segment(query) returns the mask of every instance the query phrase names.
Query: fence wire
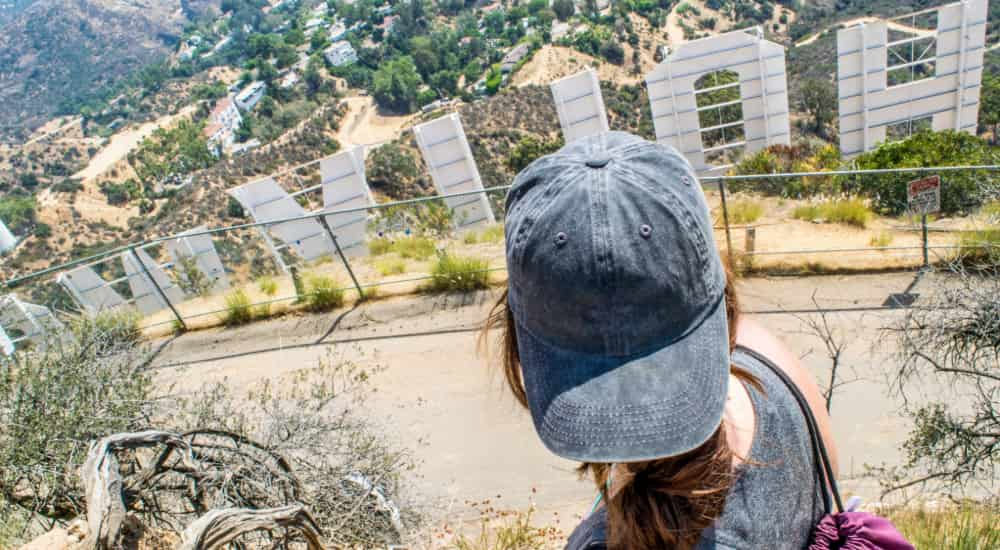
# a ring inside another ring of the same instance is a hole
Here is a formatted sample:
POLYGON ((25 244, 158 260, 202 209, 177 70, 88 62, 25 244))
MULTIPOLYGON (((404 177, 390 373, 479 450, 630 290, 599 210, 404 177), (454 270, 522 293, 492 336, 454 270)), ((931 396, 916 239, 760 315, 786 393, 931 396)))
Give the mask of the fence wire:
MULTIPOLYGON (((107 309, 123 306, 137 309, 143 297, 142 327, 147 329, 209 325, 230 321, 235 307, 259 318, 298 307, 321 308, 323 296, 369 298, 378 293, 405 293, 444 281, 437 289, 468 288, 506 270, 502 227, 484 227, 457 233, 443 200, 484 193, 501 219, 504 193, 511 187, 506 185, 475 191, 414 198, 362 207, 315 212, 300 216, 194 230, 133 243, 8 279, 2 286, 26 299, 62 311, 94 314, 104 307, 86 302, 87 295, 68 291, 66 281, 82 270, 93 270, 99 289, 81 289, 117 298, 107 309), (308 262, 297 256, 292 246, 273 247, 272 226, 315 219, 337 247, 326 256, 308 262), (350 256, 340 250, 335 231, 325 224, 327 215, 367 212, 368 216, 368 255, 350 256), (167 251, 180 240, 200 238, 209 240, 225 272, 207 280, 167 251), (123 272, 123 254, 139 262, 139 274, 123 272), (182 300, 162 288, 175 285, 183 289, 182 300), (150 296, 162 307, 148 305, 150 296), (140 253, 154 261, 142 261, 140 253)), ((996 249, 1000 220, 984 217, 981 206, 998 197, 1000 165, 985 165, 727 175, 700 178, 712 213, 719 247, 733 265, 746 271, 840 272, 923 268, 933 261, 949 261, 974 249, 1000 255, 996 249), (933 173, 942 178, 942 206, 957 217, 927 222, 906 214, 906 180, 933 173), (858 195, 883 215, 876 218, 853 205, 838 213, 833 206, 847 204, 858 195)))

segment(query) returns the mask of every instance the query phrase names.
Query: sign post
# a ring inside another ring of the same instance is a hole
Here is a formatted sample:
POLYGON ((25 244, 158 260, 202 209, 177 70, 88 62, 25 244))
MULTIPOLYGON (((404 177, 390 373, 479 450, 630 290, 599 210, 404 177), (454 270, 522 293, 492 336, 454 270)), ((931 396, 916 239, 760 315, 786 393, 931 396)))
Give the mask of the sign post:
POLYGON ((941 199, 940 192, 941 183, 939 175, 933 175, 908 182, 908 209, 911 214, 921 214, 922 229, 923 269, 929 268, 929 254, 927 216, 939 212, 941 199))

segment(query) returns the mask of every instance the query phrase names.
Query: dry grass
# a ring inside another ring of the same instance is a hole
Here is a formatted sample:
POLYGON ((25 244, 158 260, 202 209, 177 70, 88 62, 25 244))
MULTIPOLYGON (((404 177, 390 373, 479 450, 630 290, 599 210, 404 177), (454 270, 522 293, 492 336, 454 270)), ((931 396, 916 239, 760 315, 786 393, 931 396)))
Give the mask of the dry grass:
POLYGON ((983 229, 962 233, 958 240, 959 249, 957 255, 964 264, 973 266, 980 265, 995 265, 1000 264, 1000 227, 983 229))
POLYGON ((394 240, 387 237, 380 237, 373 239, 368 242, 369 252, 371 256, 378 256, 393 252, 406 259, 425 260, 433 256, 437 250, 435 241, 426 237, 411 236, 394 240))
POLYGON ((930 549, 967 550, 983 550, 1000 548, 1000 527, 997 523, 997 519, 1000 515, 1000 508, 986 504, 966 503, 956 508, 937 510, 929 510, 925 508, 903 508, 887 511, 883 514, 890 519, 903 534, 918 550, 930 549))
POLYGON ((792 214, 793 218, 808 221, 823 221, 831 223, 838 223, 865 229, 874 216, 874 215, 865 202, 861 199, 851 198, 853 199, 838 200, 800 206, 795 208, 792 214))
POLYGON ((481 513, 479 533, 474 537, 458 535, 448 548, 455 550, 545 550, 563 547, 564 542, 563 534, 553 527, 540 527, 532 524, 533 508, 523 511, 496 511, 488 507, 486 512, 481 513))
POLYGON ((222 320, 224 325, 229 326, 237 326, 249 323, 253 318, 252 308, 249 296, 241 289, 237 289, 225 297, 225 313, 222 320))
POLYGON ((892 233, 886 230, 883 230, 872 235, 869 241, 869 246, 878 248, 887 247, 892 243, 894 237, 892 233))
POLYGON ((383 276, 397 275, 405 273, 407 270, 407 266, 406 261, 400 258, 385 258, 378 261, 374 264, 379 273, 383 276))
POLYGON ((740 225, 753 223, 760 219, 764 213, 764 206, 760 202, 748 199, 743 199, 734 201, 728 206, 729 222, 732 224, 740 225))
POLYGON ((431 292, 465 292, 488 288, 489 282, 488 261, 480 258, 456 256, 443 251, 439 256, 431 271, 431 280, 425 285, 424 289, 431 292))
POLYGON ((323 275, 311 274, 306 279, 307 294, 305 299, 306 305, 306 309, 313 312, 323 312, 341 307, 344 303, 344 291, 340 287, 337 280, 331 277, 323 275))

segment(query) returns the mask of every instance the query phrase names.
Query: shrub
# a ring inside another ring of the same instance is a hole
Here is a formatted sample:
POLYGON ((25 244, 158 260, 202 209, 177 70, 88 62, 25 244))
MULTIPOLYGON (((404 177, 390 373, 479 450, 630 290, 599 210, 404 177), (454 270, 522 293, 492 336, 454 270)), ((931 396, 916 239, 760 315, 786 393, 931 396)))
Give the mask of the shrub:
POLYGON ((795 208, 792 214, 793 218, 808 221, 817 221, 821 220, 831 223, 838 223, 862 228, 866 228, 873 215, 863 200, 853 199, 839 200, 816 204, 804 205, 795 208))
POLYGON ((277 293, 278 289, 278 285, 274 278, 270 276, 262 276, 257 282, 259 290, 268 297, 274 297, 277 293))
POLYGON ((505 237, 505 230, 503 224, 494 224, 481 231, 478 237, 479 242, 486 243, 500 243, 504 241, 505 237))
MULTIPOLYGON (((964 132, 944 131, 940 132, 922 131, 903 141, 884 143, 874 150, 857 157, 854 161, 858 169, 873 169, 906 167, 997 164, 1000 160, 1000 151, 990 147, 987 141, 964 132)), ((959 171, 941 173, 941 213, 946 215, 969 212, 982 205, 988 188, 997 189, 1000 185, 1000 180, 995 172, 959 171)), ((886 214, 899 215, 907 209, 907 182, 927 174, 909 173, 868 175, 850 183, 855 193, 870 197, 876 210, 886 214)))
POLYGON ((426 237, 420 237, 413 236, 397 240, 392 246, 393 250, 399 254, 402 258, 421 260, 425 260, 434 255, 437 249, 435 241, 426 237))
POLYGON ((225 301, 225 315, 222 322, 227 326, 239 326, 250 322, 253 318, 250 300, 245 291, 238 289, 226 296, 225 301))
POLYGON ((405 273, 407 268, 406 262, 401 259, 395 259, 389 258, 376 262, 376 267, 380 274, 384 276, 395 275, 405 273))
MULTIPOLYGON (((25 519, 25 529, 41 518, 65 521, 85 512, 83 501, 84 488, 77 475, 94 435, 134 430, 147 426, 152 403, 153 381, 148 369, 149 351, 139 345, 134 315, 108 313, 91 320, 83 317, 72 326, 73 339, 67 339, 42 351, 15 354, 9 361, 0 361, 0 447, 0 513, 0 523, 6 524, 25 519)), ((17 536, 31 535, 20 531, 17 536)))
POLYGON ((889 246, 892 242, 894 237, 892 233, 884 230, 871 236, 869 242, 869 246, 880 248, 889 246))
POLYGON ((368 241, 369 254, 372 256, 377 256, 385 254, 391 251, 392 247, 392 241, 386 237, 378 237, 368 241))
POLYGON ((459 291, 464 292, 487 288, 489 283, 488 262, 482 259, 469 257, 459 257, 446 252, 440 252, 432 269, 430 282, 426 286, 426 290, 434 292, 459 291))
POLYGON ((763 205, 759 201, 747 200, 740 200, 734 201, 728 206, 729 216, 729 222, 732 224, 747 224, 755 222, 763 215, 764 209, 763 205))
POLYGON ((200 296, 204 296, 208 294, 213 286, 213 282, 209 280, 207 276, 197 265, 197 259, 193 256, 182 256, 176 263, 174 268, 171 273, 171 278, 175 284, 179 286, 185 293, 200 296))
POLYGON ((959 260, 964 264, 970 266, 995 266, 1000 265, 1000 228, 987 228, 974 231, 962 233, 959 239, 959 260))
POLYGON ((334 278, 327 276, 313 274, 307 277, 307 285, 306 308, 308 311, 319 312, 328 311, 340 307, 344 304, 344 292, 334 278))

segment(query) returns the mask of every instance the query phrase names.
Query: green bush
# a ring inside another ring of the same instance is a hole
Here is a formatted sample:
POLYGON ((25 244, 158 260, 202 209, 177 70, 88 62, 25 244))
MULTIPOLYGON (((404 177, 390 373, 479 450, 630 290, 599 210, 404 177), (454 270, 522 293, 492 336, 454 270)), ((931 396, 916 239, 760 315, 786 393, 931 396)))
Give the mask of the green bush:
POLYGON ((225 301, 225 315, 222 322, 227 326, 237 326, 249 323, 253 318, 252 310, 250 300, 245 291, 238 289, 226 296, 225 301))
MULTIPOLYGON (((873 151, 858 156, 854 161, 858 169, 875 169, 909 167, 999 164, 1000 160, 1000 150, 990 147, 987 141, 964 132, 946 131, 939 132, 923 131, 901 141, 882 144, 873 151)), ((995 172, 957 171, 941 173, 941 213, 947 215, 971 212, 983 204, 985 190, 990 187, 995 189, 1000 187, 1000 176, 995 172)), ((907 182, 930 174, 922 173, 890 174, 867 175, 847 183, 843 177, 845 190, 855 189, 857 194, 871 198, 874 208, 881 213, 899 215, 907 210, 907 182)))
POLYGON ((344 303, 344 292, 339 286, 338 282, 332 277, 313 274, 307 277, 307 285, 306 308, 308 311, 319 312, 327 311, 341 307, 344 303))
POLYGON ((468 257, 458 257, 446 252, 440 252, 431 272, 431 279, 424 289, 433 292, 459 291, 464 292, 487 288, 489 283, 488 262, 483 259, 468 257))
POLYGON ((0 197, 0 218, 12 232, 17 233, 24 231, 35 221, 35 212, 36 204, 34 198, 27 196, 7 196, 5 197, 0 197))
POLYGON ((805 205, 795 208, 792 214, 793 218, 808 221, 824 220, 830 223, 838 223, 862 228, 866 228, 874 215, 863 200, 855 198, 843 200, 839 200, 816 204, 805 205))

